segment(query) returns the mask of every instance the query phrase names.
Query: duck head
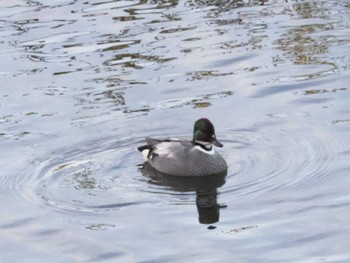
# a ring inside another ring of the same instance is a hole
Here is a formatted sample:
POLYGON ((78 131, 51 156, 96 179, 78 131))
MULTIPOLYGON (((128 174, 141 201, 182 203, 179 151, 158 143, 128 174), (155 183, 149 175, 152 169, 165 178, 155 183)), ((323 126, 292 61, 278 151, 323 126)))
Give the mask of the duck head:
POLYGON ((215 130, 213 125, 209 120, 205 118, 200 118, 202 119, 197 120, 194 125, 193 138, 193 143, 197 145, 199 145, 203 148, 210 150, 213 144, 214 145, 218 147, 223 147, 223 144, 218 141, 215 134, 215 130))

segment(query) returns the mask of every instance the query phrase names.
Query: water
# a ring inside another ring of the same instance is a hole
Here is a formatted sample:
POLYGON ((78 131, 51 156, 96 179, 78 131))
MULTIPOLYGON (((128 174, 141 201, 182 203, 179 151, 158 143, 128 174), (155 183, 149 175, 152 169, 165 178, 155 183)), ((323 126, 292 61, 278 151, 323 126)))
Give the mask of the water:
POLYGON ((347 1, 65 1, 4 1, 0 2, 0 76, 1 80, 0 99, 0 195, 2 214, 0 221, 0 262, 168 262, 347 262, 350 258, 348 248, 350 229, 348 222, 350 201, 349 191, 350 125, 349 94, 350 7, 347 1), (218 139, 225 145, 220 151, 230 165, 227 176, 202 180, 165 177, 140 169, 144 161, 135 148, 142 144, 145 136, 191 136, 194 120, 207 116, 215 125, 218 139))

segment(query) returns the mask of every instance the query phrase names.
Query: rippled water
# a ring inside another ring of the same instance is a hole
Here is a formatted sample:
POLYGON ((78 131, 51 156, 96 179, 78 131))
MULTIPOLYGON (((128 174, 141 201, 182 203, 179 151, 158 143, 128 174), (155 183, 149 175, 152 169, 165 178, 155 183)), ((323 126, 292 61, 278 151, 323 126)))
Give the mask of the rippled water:
POLYGON ((350 260, 348 245, 350 241, 349 213, 350 129, 349 91, 350 75, 350 6, 348 1, 204 1, 96 1, 44 0, 34 1, 2 0, 0 4, 0 77, 1 81, 0 96, 0 195, 2 214, 0 221, 0 262, 168 262, 346 262, 350 260), (145 136, 163 137, 170 136, 191 137, 193 122, 200 117, 208 117, 215 124, 217 136, 225 146, 219 150, 228 162, 228 175, 214 178, 182 178, 162 176, 149 169, 141 169, 143 160, 136 147, 142 144, 145 136))

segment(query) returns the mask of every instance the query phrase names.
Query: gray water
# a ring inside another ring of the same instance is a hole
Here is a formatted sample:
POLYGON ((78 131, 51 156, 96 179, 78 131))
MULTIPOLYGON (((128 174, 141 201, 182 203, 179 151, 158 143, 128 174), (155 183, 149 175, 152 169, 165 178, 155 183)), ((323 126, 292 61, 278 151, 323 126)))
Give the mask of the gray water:
POLYGON ((256 1, 198 1, 149 1, 1 0, 0 5, 0 198, 1 206, 0 229, 0 262, 350 262, 350 192, 350 107, 350 5, 348 1, 292 1, 288 0, 256 1), (191 138, 194 120, 203 117, 209 118, 215 124, 217 137, 225 145, 220 151, 229 165, 227 176, 200 180, 163 177, 141 168, 143 160, 136 148, 144 143, 144 136, 164 137, 179 136, 191 138))

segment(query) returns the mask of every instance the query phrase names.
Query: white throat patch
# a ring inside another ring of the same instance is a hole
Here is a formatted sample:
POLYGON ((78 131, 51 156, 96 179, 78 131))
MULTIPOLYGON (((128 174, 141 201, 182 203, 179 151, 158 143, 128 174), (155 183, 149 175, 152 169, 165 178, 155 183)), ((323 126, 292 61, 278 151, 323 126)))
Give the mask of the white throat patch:
POLYGON ((206 150, 201 147, 202 146, 197 145, 193 147, 195 148, 195 149, 203 152, 204 153, 211 155, 215 154, 215 150, 213 146, 211 149, 212 150, 206 150))

